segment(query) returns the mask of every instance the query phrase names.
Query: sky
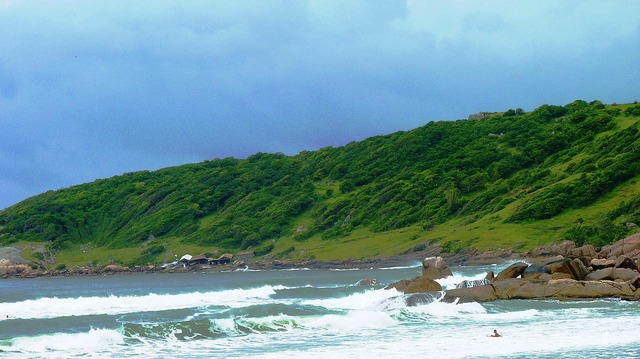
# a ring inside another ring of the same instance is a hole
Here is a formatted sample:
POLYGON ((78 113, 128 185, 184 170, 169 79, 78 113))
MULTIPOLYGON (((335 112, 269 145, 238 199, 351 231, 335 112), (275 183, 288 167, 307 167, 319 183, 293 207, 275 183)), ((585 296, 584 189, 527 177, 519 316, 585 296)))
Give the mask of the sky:
POLYGON ((39 193, 139 170, 148 170, 227 157, 244 158, 258 152, 293 154, 419 127, 431 121, 460 119, 477 112, 522 108, 529 111, 543 104, 563 105, 579 99, 609 103, 626 103, 640 100, 640 1, 563 0, 553 1, 411 1, 258 0, 254 1, 176 0, 0 0, 0 210, 39 193))

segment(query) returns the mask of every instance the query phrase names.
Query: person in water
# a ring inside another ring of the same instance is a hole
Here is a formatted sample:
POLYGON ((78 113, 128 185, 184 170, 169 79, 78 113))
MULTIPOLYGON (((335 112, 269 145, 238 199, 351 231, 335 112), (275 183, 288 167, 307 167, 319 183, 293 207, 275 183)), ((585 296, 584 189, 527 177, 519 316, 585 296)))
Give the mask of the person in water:
POLYGON ((498 331, 494 329, 493 334, 490 335, 490 337, 501 337, 501 335, 497 332, 498 331))

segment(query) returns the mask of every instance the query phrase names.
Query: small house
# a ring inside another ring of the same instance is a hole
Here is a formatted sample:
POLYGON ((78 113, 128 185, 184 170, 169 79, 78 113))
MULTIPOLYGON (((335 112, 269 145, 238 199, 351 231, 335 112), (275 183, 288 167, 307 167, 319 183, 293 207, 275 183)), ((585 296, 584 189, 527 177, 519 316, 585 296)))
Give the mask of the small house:
POLYGON ((190 265, 190 262, 193 257, 187 253, 180 258, 178 262, 184 267, 185 267, 188 265, 190 265))
POLYGON ((208 258, 204 255, 198 255, 200 256, 195 256, 190 259, 189 261, 189 265, 207 265, 210 263, 210 259, 208 258))
POLYGON ((225 253, 218 258, 211 261, 211 264, 215 265, 230 264, 233 258, 233 255, 228 253, 225 253))

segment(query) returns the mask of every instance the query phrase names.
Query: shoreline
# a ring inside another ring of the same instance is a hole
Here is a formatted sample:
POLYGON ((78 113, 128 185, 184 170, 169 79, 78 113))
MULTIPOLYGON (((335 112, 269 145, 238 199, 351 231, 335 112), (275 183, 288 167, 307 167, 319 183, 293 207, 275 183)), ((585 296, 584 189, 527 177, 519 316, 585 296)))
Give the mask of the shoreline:
POLYGON ((509 261, 520 260, 528 260, 525 256, 511 251, 507 251, 496 254, 486 254, 476 255, 475 253, 451 254, 429 251, 422 251, 402 254, 385 258, 374 258, 370 259, 322 261, 312 260, 297 261, 287 260, 248 260, 235 263, 216 265, 197 265, 187 266, 177 265, 169 267, 147 266, 129 267, 117 265, 108 265, 102 268, 84 267, 69 268, 61 270, 35 270, 27 264, 17 264, 0 267, 5 269, 3 273, 0 272, 0 279, 26 279, 42 277, 60 277, 93 276, 139 274, 185 273, 194 272, 211 273, 250 270, 289 270, 293 269, 326 270, 348 270, 390 268, 416 266, 420 266, 424 258, 435 255, 441 256, 453 265, 478 265, 501 264, 509 261))

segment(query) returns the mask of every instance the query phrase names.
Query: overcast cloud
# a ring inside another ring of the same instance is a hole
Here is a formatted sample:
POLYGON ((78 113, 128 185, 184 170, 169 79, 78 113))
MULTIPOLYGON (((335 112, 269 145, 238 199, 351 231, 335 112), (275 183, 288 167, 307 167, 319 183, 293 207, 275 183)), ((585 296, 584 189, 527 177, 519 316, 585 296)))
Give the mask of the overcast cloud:
POLYGON ((640 100, 640 1, 364 1, 294 0, 290 1, 80 0, 0 0, 0 209, 38 193, 137 170, 152 169, 230 156, 242 158, 257 152, 282 152, 289 155, 421 126, 429 121, 465 118, 478 111, 499 111, 519 107, 529 111, 544 103, 563 105, 576 99, 623 103, 640 100))

